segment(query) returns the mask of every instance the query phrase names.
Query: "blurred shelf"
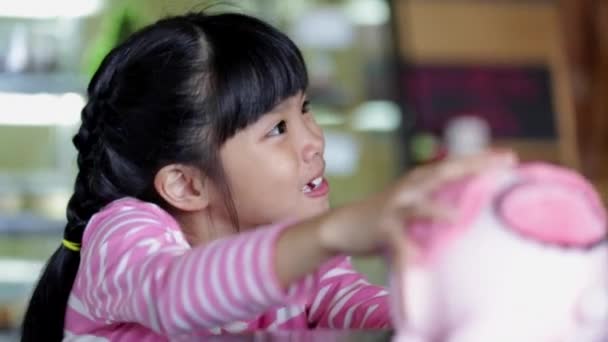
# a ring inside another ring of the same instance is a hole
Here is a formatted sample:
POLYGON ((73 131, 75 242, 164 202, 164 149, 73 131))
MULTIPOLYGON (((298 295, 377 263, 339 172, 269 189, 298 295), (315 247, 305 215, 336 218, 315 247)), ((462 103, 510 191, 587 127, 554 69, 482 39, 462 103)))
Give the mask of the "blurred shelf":
POLYGON ((54 235, 61 234, 65 225, 65 221, 61 220, 54 220, 32 213, 25 212, 13 215, 0 215, 0 234, 16 236, 21 235, 54 235))
POLYGON ((91 16, 99 13, 105 4, 105 0, 59 0, 49 1, 27 0, 0 1, 0 18, 15 19, 25 19, 29 20, 40 19, 44 20, 53 19, 71 19, 91 16))
POLYGON ((40 93, 60 94, 71 93, 75 93, 82 94, 86 92, 86 88, 87 82, 85 77, 76 73, 0 73, 0 92, 21 93, 31 94, 40 93))
POLYGON ((0 77, 0 101, 6 109, 0 113, 0 124, 5 125, 53 126, 57 125, 68 126, 75 126, 80 120, 80 113, 86 102, 84 94, 86 89, 85 79, 81 75, 74 73, 49 73, 45 74, 35 73, 2 73, 0 77))

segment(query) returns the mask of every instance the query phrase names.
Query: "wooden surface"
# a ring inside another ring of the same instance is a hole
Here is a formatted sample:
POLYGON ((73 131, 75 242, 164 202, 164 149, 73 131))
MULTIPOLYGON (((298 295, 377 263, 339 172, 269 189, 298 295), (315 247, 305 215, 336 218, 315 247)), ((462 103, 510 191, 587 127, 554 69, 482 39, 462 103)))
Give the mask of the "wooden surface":
POLYGON ((608 179, 608 1, 600 0, 562 0, 561 5, 561 25, 565 40, 564 44, 567 60, 567 71, 570 76, 570 86, 575 95, 575 104, 582 168, 585 174, 595 179, 608 179))
POLYGON ((555 43, 558 12, 554 4, 546 2, 527 3, 523 2, 402 0, 395 0, 396 17, 399 32, 398 43, 401 55, 414 62, 448 62, 455 63, 464 62, 491 63, 525 63, 534 62, 542 63, 547 61, 549 51, 555 43))
POLYGON ((561 23, 561 9, 558 2, 435 1, 421 0, 394 0, 395 13, 399 53, 404 63, 480 65, 546 65, 550 71, 552 80, 553 102, 558 140, 553 142, 522 140, 514 140, 498 142, 501 146, 511 147, 519 152, 524 160, 537 159, 555 162, 580 170, 580 161, 577 132, 577 124, 572 87, 572 79, 568 69, 561 23))

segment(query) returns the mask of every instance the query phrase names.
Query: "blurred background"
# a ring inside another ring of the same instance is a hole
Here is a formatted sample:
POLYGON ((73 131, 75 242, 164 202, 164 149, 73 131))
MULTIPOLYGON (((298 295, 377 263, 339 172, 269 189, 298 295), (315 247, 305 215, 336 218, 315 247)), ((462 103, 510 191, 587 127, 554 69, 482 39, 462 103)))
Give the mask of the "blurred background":
MULTIPOLYGON (((407 169, 452 155, 468 154, 489 146, 515 148, 525 160, 545 160, 573 167, 587 175, 607 197, 608 173, 608 2, 597 0, 246 0, 216 3, 212 11, 240 11, 261 17, 288 33, 302 49, 309 68, 311 83, 309 93, 317 120, 325 129, 327 144, 326 156, 328 177, 332 185, 331 202, 336 206, 379 191, 407 169)), ((45 260, 60 243, 65 219, 65 208, 75 177, 75 150, 71 143, 84 102, 87 82, 105 54, 133 31, 164 16, 207 8, 209 2, 188 0, 0 0, 0 330, 4 332, 0 339, 13 340, 29 293, 45 260)), ((355 259, 355 265, 375 282, 385 284, 385 265, 377 258, 355 259)))

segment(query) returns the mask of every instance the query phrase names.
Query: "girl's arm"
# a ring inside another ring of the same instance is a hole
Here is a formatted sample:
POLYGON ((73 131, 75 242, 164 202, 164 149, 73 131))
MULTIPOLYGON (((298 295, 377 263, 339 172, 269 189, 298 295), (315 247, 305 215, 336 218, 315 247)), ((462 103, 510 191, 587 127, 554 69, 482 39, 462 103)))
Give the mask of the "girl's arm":
POLYGON ((289 303, 304 304, 314 286, 314 275, 304 276, 284 287, 279 284, 275 270, 275 247, 277 238, 286 227, 279 225, 264 227, 212 242, 192 249, 180 238, 177 227, 170 228, 155 211, 130 207, 128 211, 123 208, 92 222, 83 242, 80 272, 70 303, 71 308, 93 319, 118 323, 131 322, 138 323, 166 336, 170 336, 219 327, 238 320, 250 320, 271 307, 289 303))
POLYGON ((434 220, 449 218, 449 208, 444 208, 434 203, 431 196, 435 189, 446 183, 490 168, 503 167, 510 167, 515 164, 516 158, 513 154, 493 152, 471 157, 451 160, 414 170, 397 182, 389 189, 374 196, 346 206, 332 210, 319 216, 300 223, 285 231, 278 239, 275 263, 279 282, 284 287, 316 269, 320 265, 337 254, 349 254, 364 255, 378 252, 386 248, 393 253, 403 253, 402 248, 403 230, 408 220, 418 218, 434 220))
POLYGON ((308 311, 308 321, 313 327, 336 329, 372 329, 389 328, 391 324, 388 292, 383 287, 370 284, 365 278, 352 267, 348 257, 339 257, 324 265, 322 270, 317 293, 307 305, 308 311))
POLYGON ((250 320, 271 308, 288 304, 305 304, 317 288, 319 276, 313 272, 337 253, 324 248, 321 227, 353 223, 353 219, 365 219, 363 208, 341 209, 291 226, 281 225, 262 227, 192 248, 182 239, 178 227, 159 210, 150 205, 123 203, 93 218, 85 233, 81 258, 81 270, 70 301, 70 307, 94 320, 108 320, 112 323, 136 322, 162 335, 171 336, 207 329, 212 330, 236 321, 250 320))

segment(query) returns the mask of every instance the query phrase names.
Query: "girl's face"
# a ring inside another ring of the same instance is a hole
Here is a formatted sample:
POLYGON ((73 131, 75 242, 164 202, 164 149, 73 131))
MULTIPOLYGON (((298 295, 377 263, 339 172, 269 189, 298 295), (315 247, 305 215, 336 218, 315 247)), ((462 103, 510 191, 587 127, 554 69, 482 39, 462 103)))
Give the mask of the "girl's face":
POLYGON ((261 225, 279 222, 283 220, 308 218, 324 212, 329 208, 328 192, 329 188, 324 176, 325 167, 324 154, 324 139, 322 130, 315 121, 303 93, 298 93, 282 102, 269 112, 264 115, 255 123, 240 131, 226 142, 220 150, 220 155, 232 192, 241 228, 246 229, 261 225))

